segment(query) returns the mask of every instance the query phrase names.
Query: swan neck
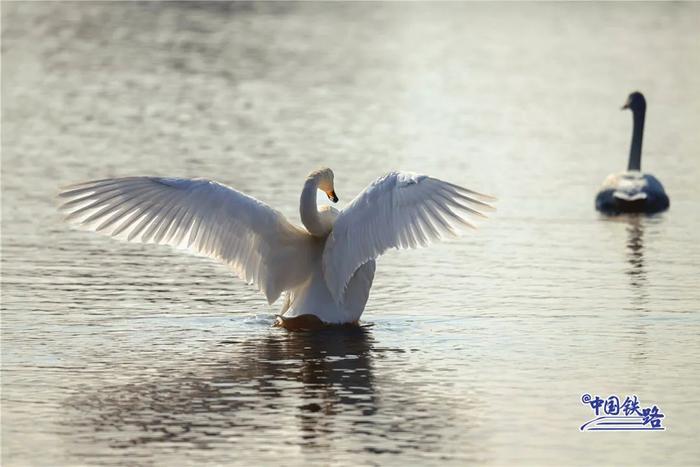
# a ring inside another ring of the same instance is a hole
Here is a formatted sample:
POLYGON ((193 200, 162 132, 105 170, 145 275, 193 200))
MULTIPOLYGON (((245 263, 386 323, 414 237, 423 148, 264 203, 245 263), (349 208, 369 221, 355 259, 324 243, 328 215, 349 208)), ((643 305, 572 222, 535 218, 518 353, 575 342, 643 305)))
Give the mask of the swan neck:
POLYGON ((633 131, 629 157, 628 170, 632 170, 641 171, 641 158, 643 135, 645 119, 645 107, 633 110, 633 131))
POLYGON ((314 178, 309 178, 305 183, 301 194, 300 205, 300 216, 302 222, 310 234, 315 236, 322 237, 328 233, 321 221, 317 206, 317 199, 318 181, 314 178))

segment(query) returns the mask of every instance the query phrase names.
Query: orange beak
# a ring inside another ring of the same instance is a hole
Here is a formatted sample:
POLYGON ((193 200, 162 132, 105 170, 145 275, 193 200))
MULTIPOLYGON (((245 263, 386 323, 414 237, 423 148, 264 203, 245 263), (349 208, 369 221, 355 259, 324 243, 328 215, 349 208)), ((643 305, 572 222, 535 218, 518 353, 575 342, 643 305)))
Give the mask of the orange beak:
POLYGON ((334 203, 338 202, 338 198, 334 190, 331 191, 326 193, 329 199, 334 203))

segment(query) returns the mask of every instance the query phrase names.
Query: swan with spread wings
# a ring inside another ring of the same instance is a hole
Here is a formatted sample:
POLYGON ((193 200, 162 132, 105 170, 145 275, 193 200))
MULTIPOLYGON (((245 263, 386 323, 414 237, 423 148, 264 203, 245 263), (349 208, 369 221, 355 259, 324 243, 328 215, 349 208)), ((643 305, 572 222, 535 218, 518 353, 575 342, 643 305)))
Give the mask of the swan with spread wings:
POLYGON ((482 213, 493 209, 489 202, 492 197, 431 177, 403 172, 391 172, 373 182, 341 211, 329 206, 317 207, 317 191, 321 190, 334 202, 338 201, 334 188, 334 174, 329 168, 313 171, 305 181, 300 200, 300 213, 305 229, 293 225, 278 211, 253 197, 211 180, 155 177, 124 177, 85 182, 68 187, 59 194, 67 221, 85 228, 128 241, 171 245, 219 260, 229 266, 236 274, 262 291, 270 305, 285 294, 277 324, 290 329, 308 329, 330 324, 356 323, 364 310, 375 273, 375 259, 390 248, 416 248, 456 234, 462 227, 473 227, 470 218, 486 216, 482 213))

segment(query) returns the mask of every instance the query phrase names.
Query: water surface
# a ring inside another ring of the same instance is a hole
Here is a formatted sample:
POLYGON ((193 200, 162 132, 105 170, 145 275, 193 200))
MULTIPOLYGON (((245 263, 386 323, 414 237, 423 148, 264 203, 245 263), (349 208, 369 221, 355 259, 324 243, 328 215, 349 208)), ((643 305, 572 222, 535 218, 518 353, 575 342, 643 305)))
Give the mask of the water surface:
POLYGON ((275 464, 488 465, 697 464, 700 421, 700 294, 699 290, 700 172, 700 6, 692 4, 436 5, 406 4, 245 4, 3 3, 2 264, 2 465, 130 465, 275 464), (55 212, 53 198, 60 185, 86 179, 138 174, 211 177, 260 198, 298 223, 298 198, 305 174, 322 165, 333 167, 342 205, 383 172, 397 168, 426 173, 499 196, 498 212, 474 234, 421 251, 392 252, 381 258, 361 330, 294 335, 271 327, 276 308, 219 264, 163 248, 122 243, 66 227, 55 212), (592 209, 595 189, 609 172, 625 168, 632 116, 617 110, 634 88, 645 91, 649 104, 642 166, 663 181, 673 203, 669 212, 650 218, 603 219, 592 209), (579 400, 583 393, 633 395, 664 410, 666 433, 580 433, 579 428, 592 414, 579 400))

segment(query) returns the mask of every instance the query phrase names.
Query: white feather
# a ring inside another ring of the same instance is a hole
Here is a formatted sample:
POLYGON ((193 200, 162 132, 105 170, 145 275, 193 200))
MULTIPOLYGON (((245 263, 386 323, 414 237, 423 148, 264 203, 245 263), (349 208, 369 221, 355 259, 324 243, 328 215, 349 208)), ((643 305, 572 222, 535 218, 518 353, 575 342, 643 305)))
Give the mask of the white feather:
POLYGON ((311 274, 311 241, 307 233, 288 222, 280 212, 253 198, 224 185, 209 180, 148 177, 127 177, 86 182, 68 187, 58 195, 64 200, 61 210, 67 214, 67 220, 82 227, 133 242, 165 244, 190 250, 224 262, 243 279, 256 285, 265 295, 269 303, 273 303, 283 291, 297 286, 311 274))
POLYGON ((441 180, 422 175, 399 172, 391 172, 372 183, 340 213, 327 240, 323 254, 323 272, 328 288, 336 301, 343 302, 345 291, 356 270, 365 263, 377 257, 390 248, 413 248, 425 246, 434 241, 457 235, 456 231, 464 227, 474 227, 466 218, 470 216, 486 217, 481 211, 492 210, 492 206, 483 201, 492 198, 441 180))
POLYGON ((319 188, 334 198, 333 173, 329 168, 311 173, 305 182, 300 201, 300 212, 306 231, 290 224, 282 214, 256 199, 221 184, 207 180, 151 177, 132 177, 101 180, 74 185, 59 193, 68 221, 89 229, 129 241, 163 244, 179 247, 222 261, 241 277, 257 286, 272 304, 284 291, 286 299, 281 311, 287 319, 313 314, 325 323, 347 323, 359 320, 368 299, 375 272, 374 259, 389 248, 407 248, 424 246, 436 240, 454 235, 460 227, 471 227, 467 216, 483 216, 481 211, 493 208, 483 200, 488 197, 455 185, 422 175, 394 172, 375 181, 341 212, 329 207, 318 209, 316 199, 319 188))

